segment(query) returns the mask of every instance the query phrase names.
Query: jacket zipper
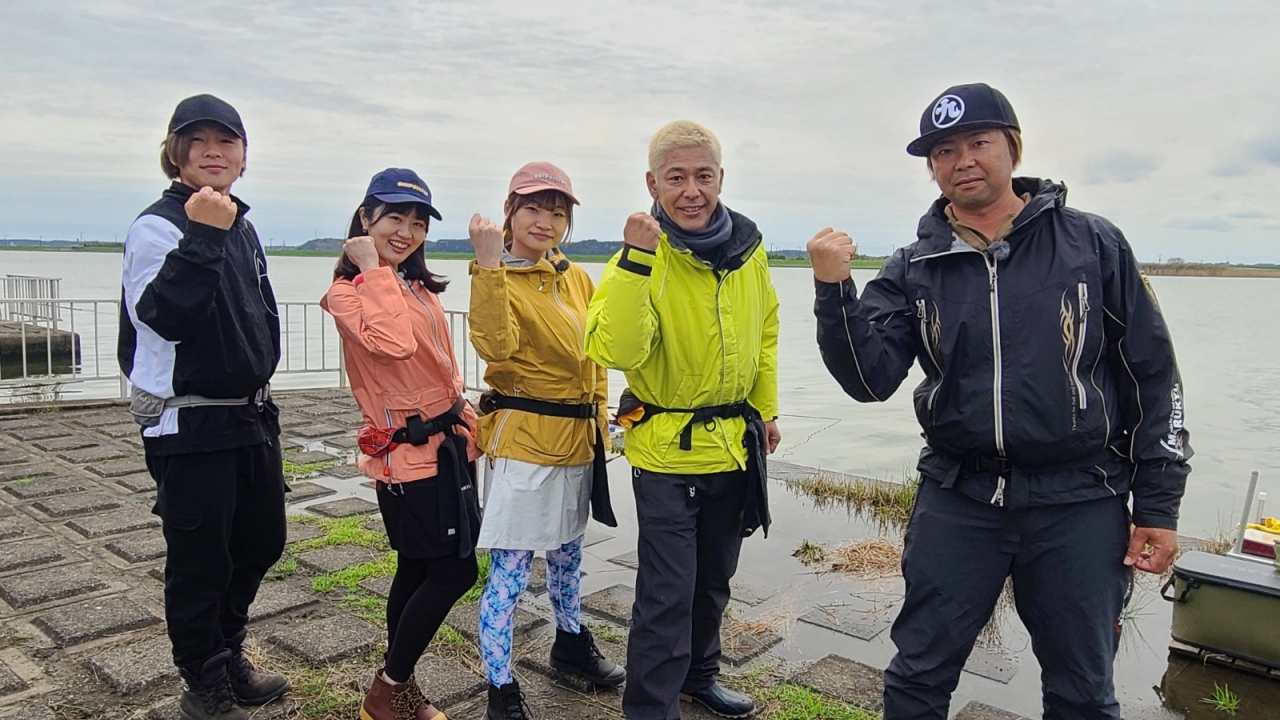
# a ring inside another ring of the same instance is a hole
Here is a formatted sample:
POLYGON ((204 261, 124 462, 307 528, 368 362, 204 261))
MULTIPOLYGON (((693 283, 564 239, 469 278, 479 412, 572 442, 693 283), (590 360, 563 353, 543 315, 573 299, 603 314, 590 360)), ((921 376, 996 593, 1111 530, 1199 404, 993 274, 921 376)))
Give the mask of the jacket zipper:
MULTIPOLYGON (((994 427, 995 442, 998 455, 1004 458, 1005 452, 1002 401, 1002 362, 997 261, 984 252, 984 259, 988 267, 990 282, 990 300, 994 366, 993 389, 994 427)), ((1002 500, 1003 490, 1003 479, 996 493, 1002 500)))
POLYGON ((927 411, 932 415, 936 395, 941 386, 943 370, 933 350, 928 336, 927 325, 927 313, 925 300, 922 298, 917 300, 917 316, 921 322, 921 339, 929 359, 939 373, 938 381, 928 395, 926 406, 927 411))
POLYGON ((431 308, 413 289, 410 283, 404 278, 400 278, 410 293, 424 308, 428 317, 432 337, 437 350, 440 354, 448 357, 453 374, 457 375, 457 369, 453 357, 452 352, 446 352, 441 342, 439 335, 436 318, 431 308))
POLYGON ((1072 373, 1072 380, 1076 385, 1078 393, 1078 406, 1081 411, 1087 408, 1087 398, 1084 384, 1079 377, 1079 366, 1086 338, 1087 324, 1087 318, 1089 307, 1087 282, 1080 282, 1078 286, 1078 310, 1080 318, 1076 349, 1073 360, 1072 373))

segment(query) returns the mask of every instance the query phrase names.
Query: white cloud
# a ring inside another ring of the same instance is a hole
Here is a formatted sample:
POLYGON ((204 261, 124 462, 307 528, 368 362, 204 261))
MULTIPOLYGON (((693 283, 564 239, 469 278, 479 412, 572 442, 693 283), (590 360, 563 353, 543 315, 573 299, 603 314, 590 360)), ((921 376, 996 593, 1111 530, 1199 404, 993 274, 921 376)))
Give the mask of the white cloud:
POLYGON ((986 0, 940 4, 919 0, 789 4, 759 0, 708 4, 571 0, 552 4, 392 0, 372 6, 347 0, 175 4, 150 0, 9 0, 0 11, 0 227, 8 236, 74 234, 110 239, 159 193, 157 146, 172 106, 185 95, 213 91, 240 108, 250 134, 249 173, 236 189, 254 206, 253 217, 263 236, 294 242, 340 230, 372 173, 389 165, 414 167, 431 183, 446 218, 433 236, 460 237, 471 212, 497 212, 511 171, 532 159, 550 159, 570 172, 583 199, 576 236, 616 238, 627 213, 649 205, 642 180, 648 136, 667 120, 687 116, 712 126, 726 147, 726 202, 756 219, 772 245, 798 247, 823 224, 847 227, 865 248, 909 243, 918 216, 936 194, 919 161, 904 154, 927 102, 950 83, 988 81, 1010 96, 1024 127, 1027 173, 1067 180, 1073 204, 1119 221, 1143 257, 1207 232, 1169 225, 1168 207, 1198 218, 1220 216, 1208 196, 1218 191, 1267 216, 1234 229, 1232 259, 1278 259, 1266 226, 1280 221, 1280 211, 1257 201, 1256 183, 1280 167, 1280 141, 1267 145, 1280 97, 1258 89, 1280 85, 1280 49, 1269 38, 1280 17, 1276 4, 1250 0, 1212 7, 1184 0, 1137 6, 1059 0, 1020 6, 986 0), (67 186, 91 190, 69 204, 67 186))

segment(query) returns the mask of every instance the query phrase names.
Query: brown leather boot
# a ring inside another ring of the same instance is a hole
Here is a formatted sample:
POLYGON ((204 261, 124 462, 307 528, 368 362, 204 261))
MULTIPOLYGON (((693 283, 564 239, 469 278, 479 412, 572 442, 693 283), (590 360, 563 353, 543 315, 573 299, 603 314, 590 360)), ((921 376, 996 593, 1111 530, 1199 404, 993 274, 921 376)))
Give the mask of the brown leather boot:
POLYGON ((382 679, 383 669, 375 673, 373 681, 360 707, 360 720, 447 720, 445 714, 434 707, 421 691, 412 677, 407 682, 390 685, 382 679))

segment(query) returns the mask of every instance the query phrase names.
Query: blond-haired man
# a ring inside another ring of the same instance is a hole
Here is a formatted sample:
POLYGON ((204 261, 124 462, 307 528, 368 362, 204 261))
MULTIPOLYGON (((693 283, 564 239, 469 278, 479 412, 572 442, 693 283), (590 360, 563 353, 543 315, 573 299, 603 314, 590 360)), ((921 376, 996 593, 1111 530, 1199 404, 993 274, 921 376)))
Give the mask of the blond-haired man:
POLYGON ((777 447, 777 302, 759 230, 751 220, 719 202, 724 176, 719 142, 710 130, 690 121, 676 121, 659 130, 650 143, 647 185, 654 204, 649 213, 632 214, 625 225, 623 250, 611 260, 590 306, 586 334, 587 354, 599 364, 625 371, 628 384, 618 416, 624 425, 639 524, 638 567, 623 708, 630 720, 677 720, 681 695, 725 717, 746 717, 756 712, 752 699, 719 686, 720 626, 744 537, 769 524, 764 457, 777 447))

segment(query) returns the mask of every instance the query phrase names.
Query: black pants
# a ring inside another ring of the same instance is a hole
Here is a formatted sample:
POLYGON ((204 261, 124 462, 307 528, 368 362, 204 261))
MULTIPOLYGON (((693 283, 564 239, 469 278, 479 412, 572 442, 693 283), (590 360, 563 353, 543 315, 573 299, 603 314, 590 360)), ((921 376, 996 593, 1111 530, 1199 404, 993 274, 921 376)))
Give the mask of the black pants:
POLYGON ((455 603, 474 585, 477 575, 477 561, 474 553, 465 558, 458 558, 455 554, 428 559, 418 559, 399 555, 397 569, 389 594, 387 606, 388 648, 385 672, 395 682, 405 682, 413 675, 415 666, 455 603))
POLYGON ((264 444, 206 453, 145 457, 148 468, 159 489, 155 512, 160 516, 167 547, 164 590, 166 618, 175 664, 197 676, 203 663, 243 638, 249 610, 263 577, 282 554, 286 539, 284 483, 278 444, 264 444))
POLYGON ((719 673, 721 620, 730 598, 730 579, 736 573, 742 540, 740 533, 747 481, 743 471, 687 476, 632 469, 639 527, 637 580, 627 656, 627 680, 623 698, 623 711, 630 720, 679 720, 679 693, 699 691, 715 683, 719 673))
POLYGON ((905 602, 891 632, 898 651, 885 673, 884 720, 946 719, 950 698, 977 637, 991 616, 1007 578, 1012 575, 1017 612, 1031 635, 1033 649, 1042 669, 1044 720, 1096 720, 1120 717, 1113 684, 1113 666, 1120 635, 1119 620, 1132 584, 1132 570, 1123 565, 1129 534, 1129 518, 1125 496, 1028 510, 1022 518, 1017 553, 1000 552, 1009 513, 926 480, 922 483, 905 539, 903 568, 906 584, 905 602))

